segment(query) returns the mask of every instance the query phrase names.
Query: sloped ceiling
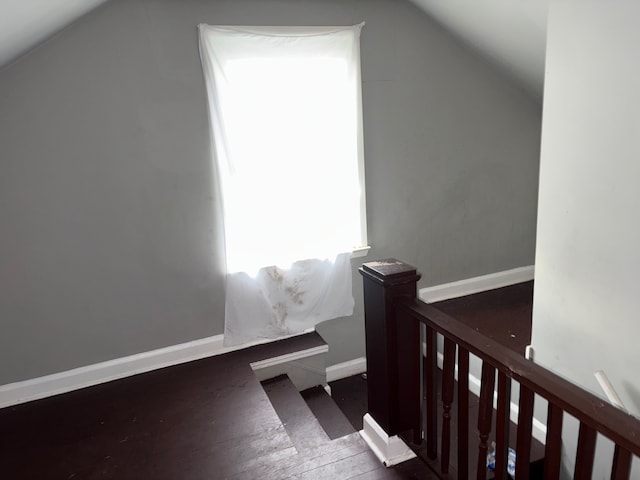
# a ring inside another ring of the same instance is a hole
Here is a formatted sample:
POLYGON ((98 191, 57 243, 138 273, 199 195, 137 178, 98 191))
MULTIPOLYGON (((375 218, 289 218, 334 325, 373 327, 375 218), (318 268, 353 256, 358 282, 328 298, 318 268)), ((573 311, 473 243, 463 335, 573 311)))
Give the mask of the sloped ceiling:
POLYGON ((464 42, 504 70, 517 80, 541 102, 543 90, 546 41, 546 29, 549 0, 411 0, 464 42))
MULTIPOLYGON (((411 0, 463 41, 510 74, 535 96, 541 99, 543 87, 547 11, 549 0, 411 0)), ((101 4, 107 0, 1 0, 0 5, 0 68, 46 39, 82 15, 101 4)))
POLYGON ((7 64, 69 24, 74 20, 101 4, 106 0, 0 0, 0 67, 7 64))

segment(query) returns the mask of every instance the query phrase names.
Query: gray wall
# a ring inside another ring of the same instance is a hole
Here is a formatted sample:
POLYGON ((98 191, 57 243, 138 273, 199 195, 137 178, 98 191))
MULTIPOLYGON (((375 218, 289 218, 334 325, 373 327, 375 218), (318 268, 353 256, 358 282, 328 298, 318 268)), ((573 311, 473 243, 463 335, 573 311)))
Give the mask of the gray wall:
MULTIPOLYGON (((418 266, 425 276, 422 285, 431 285, 533 263, 540 119, 540 106, 516 86, 453 39, 410 2, 389 0, 310 1, 112 0, 0 72, 0 276, 0 385, 221 333, 224 313, 223 253, 216 191, 212 177, 205 91, 197 49, 196 24, 351 24, 366 20, 361 46, 369 236, 373 249, 368 259, 393 256, 418 266)), ((365 354, 360 279, 354 274, 357 307, 353 318, 330 321, 318 328, 330 343, 332 364, 365 354)))

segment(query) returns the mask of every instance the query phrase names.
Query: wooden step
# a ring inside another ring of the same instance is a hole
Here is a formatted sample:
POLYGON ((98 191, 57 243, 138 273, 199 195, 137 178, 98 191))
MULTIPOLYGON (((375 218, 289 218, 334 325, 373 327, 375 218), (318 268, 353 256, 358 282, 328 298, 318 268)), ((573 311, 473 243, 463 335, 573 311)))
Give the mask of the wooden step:
POLYGON ((329 442, 329 438, 309 407, 287 375, 282 375, 272 379, 263 381, 262 384, 265 391, 293 444, 298 451, 302 451, 318 447, 329 442))
POLYGON ((299 345, 295 350, 291 350, 278 355, 274 355, 255 361, 250 364, 257 378, 263 381, 283 375, 287 375, 297 388, 300 391, 326 383, 326 357, 328 350, 328 345, 316 332, 312 332, 285 340, 290 346, 299 345))
POLYGON ((359 431, 363 429, 363 415, 368 412, 367 385, 366 377, 362 375, 356 375, 354 376, 338 380, 330 383, 332 398, 356 430, 359 431))
POLYGON ((356 431, 347 418, 332 398, 322 386, 318 386, 301 392, 301 395, 330 439, 336 439, 355 432, 356 431))

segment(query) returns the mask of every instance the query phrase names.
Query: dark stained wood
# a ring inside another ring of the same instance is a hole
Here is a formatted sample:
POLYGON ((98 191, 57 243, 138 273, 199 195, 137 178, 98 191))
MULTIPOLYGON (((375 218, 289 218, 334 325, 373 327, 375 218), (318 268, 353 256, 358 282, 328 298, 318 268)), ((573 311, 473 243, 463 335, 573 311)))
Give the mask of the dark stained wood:
MULTIPOLYGON (((449 472, 449 478, 469 479, 475 477, 475 464, 477 460, 477 417, 479 398, 465 389, 467 395, 462 395, 461 383, 457 382, 454 385, 454 398, 466 398, 467 411, 463 413, 467 419, 465 423, 461 421, 458 408, 452 409, 451 421, 452 425, 452 432, 457 432, 459 440, 462 435, 468 440, 471 435, 472 449, 469 456, 460 454, 460 448, 453 448, 451 452, 452 457, 449 472), (473 462, 471 476, 455 466, 461 465, 463 459, 473 462), (462 431, 461 425, 465 425, 467 431, 462 431)), ((363 415, 367 412, 366 401, 366 381, 359 375, 331 382, 333 397, 343 410, 346 406, 351 411, 350 415, 361 420, 363 415)), ((441 465, 439 459, 434 462, 428 460, 426 453, 426 441, 416 448, 416 453, 438 473, 441 465)), ((544 446, 534 440, 532 450, 532 467, 543 460, 544 453, 544 446)), ((464 352, 458 352, 458 380, 465 378, 462 372, 464 368, 464 352)), ((516 425, 510 422, 510 438, 516 439, 516 425)), ((541 472, 539 476, 532 476, 532 478, 541 478, 541 472)), ((437 379, 437 386, 443 383, 437 379)), ((407 439, 411 443, 411 436, 407 439)), ((515 449, 515 442, 511 446, 515 449)), ((492 431, 496 429, 492 425, 492 431)), ((454 447, 457 442, 453 442, 454 447)))
POLYGON ((548 407, 547 422, 547 430, 545 452, 544 475, 544 480, 558 480, 560 475, 562 454, 562 434, 563 412, 560 408, 549 401, 548 407))
POLYGON ((61 395, 0 410, 0 478, 10 480, 65 480, 69 479, 166 480, 256 479, 277 480, 288 478, 334 478, 347 479, 375 473, 380 480, 422 478, 435 478, 428 475, 418 476, 416 466, 399 469, 383 467, 357 432, 334 440, 322 439, 312 448, 303 449, 295 446, 248 363, 314 347, 324 343, 320 337, 313 334, 166 368, 61 395))
MULTIPOLYGON (((469 402, 469 408, 467 412, 468 422, 467 438, 469 439, 469 448, 467 457, 469 468, 469 472, 463 476, 458 469, 461 455, 457 448, 452 448, 449 475, 442 475, 448 478, 462 478, 467 479, 476 478, 476 470, 478 462, 478 449, 479 439, 477 426, 479 409, 479 397, 470 392, 468 396, 469 402)), ((416 453, 432 470, 441 475, 440 470, 440 459, 430 460, 426 453, 426 441, 419 445, 411 445, 416 453)), ((544 446, 533 438, 532 445, 532 471, 544 457, 544 446)), ((452 432, 460 432, 458 412, 458 408, 453 408, 451 420, 452 426, 452 432)), ((510 422, 510 447, 516 449, 517 424, 510 422)), ((496 432, 496 415, 492 415, 491 432, 496 432)), ((454 387, 454 397, 459 398, 460 391, 457 381, 454 387)), ((440 376, 442 370, 438 370, 437 386, 441 385, 440 376)), ((540 473, 537 477, 532 475, 532 479, 543 478, 540 464, 540 473)), ((487 471, 487 478, 493 478, 492 471, 487 471)), ((489 443, 496 438, 491 433, 489 437, 489 443)), ((442 415, 437 416, 441 421, 442 415)), ((441 431, 441 424, 437 427, 441 431)), ((405 440, 411 442, 410 437, 405 440)))
POLYGON ((437 360, 437 344, 435 332, 430 328, 426 326, 425 340, 426 338, 426 356, 424 357, 423 370, 424 380, 423 380, 425 400, 425 434, 427 453, 428 459, 435 459, 437 456, 437 426, 438 422, 437 415, 437 386, 436 382, 437 360))
POLYGON ((514 285, 457 298, 434 303, 433 306, 500 344, 524 356, 525 347, 531 343, 531 329, 533 294, 533 281, 514 285))
MULTIPOLYGON (((463 351, 458 351, 458 381, 454 387, 454 396, 456 400, 456 408, 452 410, 452 432, 457 432, 457 442, 453 442, 452 454, 451 465, 449 470, 450 478, 459 478, 466 479, 475 477, 475 464, 477 460, 477 426, 478 397, 468 391, 468 385, 463 388, 461 382, 465 377, 464 372, 465 366, 465 355, 463 351), (466 399, 467 410, 460 413, 460 398, 466 399), (472 462, 471 477, 469 473, 469 468, 465 471, 459 466, 468 464, 472 462), (470 436, 472 445, 469 457, 467 452, 470 436), (462 437, 465 447, 464 451, 459 446, 462 437), (466 420, 461 419, 463 416, 466 420)), ((362 428, 362 416, 367 412, 366 403, 366 381, 359 375, 331 383, 333 398, 343 411, 348 411, 350 417, 358 430, 362 428), (361 423, 358 425, 357 420, 361 423)), ((544 446, 534 441, 532 457, 535 461, 540 461, 544 455, 544 446)), ((418 447, 418 452, 426 461, 426 441, 418 447)), ((516 427, 514 423, 510 423, 510 438, 516 439, 516 427)), ((432 466, 435 470, 439 471, 441 461, 437 460, 432 466)), ((441 385, 441 381, 436 378, 437 385, 441 385)), ((510 446, 515 449, 515 442, 510 446)), ((541 478, 533 476, 531 478, 541 478)))
MULTIPOLYGON (((353 480, 398 480, 402 479, 421 480, 437 480, 441 478, 424 467, 426 466, 419 458, 415 458, 388 469, 382 467, 379 469, 352 477, 353 480)), ((337 477, 331 480, 337 480, 342 477, 337 477)))
POLYGON ((529 470, 531 454, 532 432, 532 427, 534 403, 534 392, 530 389, 521 385, 520 390, 516 451, 517 452, 515 470, 516 468, 516 480, 528 480, 530 477, 530 470, 529 470))
POLYGON ((416 272, 416 268, 410 265, 393 258, 385 259, 364 263, 360 269, 363 276, 386 286, 392 286, 400 284, 409 283, 419 280, 419 276, 416 272))
POLYGON ((472 353, 488 361, 500 370, 508 372, 516 382, 559 406, 563 410, 609 438, 636 456, 640 456, 640 421, 596 396, 535 363, 525 359, 520 355, 479 333, 434 307, 415 299, 403 299, 398 302, 398 308, 402 315, 408 315, 440 333, 444 333, 456 343, 467 349, 472 353))
POLYGON ((495 370, 493 366, 484 360, 482 366, 481 385, 479 411, 478 418, 478 432, 479 438, 477 472, 477 480, 486 480, 486 460, 488 449, 488 439, 491 428, 492 421, 495 375, 495 370))
POLYGON ((581 422, 579 430, 578 441, 576 456, 576 461, 574 473, 574 479, 581 480, 590 480, 592 475, 597 436, 597 432, 585 424, 581 422))
POLYGON ((444 341, 444 352, 442 382, 442 407, 443 405, 442 422, 441 453, 440 457, 441 461, 441 472, 446 474, 449 470, 451 442, 451 409, 454 398, 455 366, 456 344, 446 338, 444 341))
POLYGON ((457 466, 459 478, 464 479, 469 478, 469 376, 469 352, 462 347, 458 347, 458 440, 457 444, 458 452, 458 459, 457 466))
POLYGON ((421 343, 415 340, 420 338, 420 323, 412 321, 402 322, 397 323, 397 349, 403 353, 398 355, 397 370, 397 398, 402 400, 402 406, 398 413, 398 428, 412 429, 414 443, 420 443, 422 438, 421 415, 421 406, 422 401, 420 387, 421 349, 421 343))
POLYGON ((363 426, 363 416, 368 412, 367 399, 367 380, 361 375, 354 376, 329 383, 332 391, 332 399, 348 419, 351 424, 356 431, 362 430, 363 426))
POLYGON ((399 381, 399 374, 406 375, 403 367, 414 370, 414 361, 410 356, 398 357, 398 334, 404 340, 411 330, 410 325, 402 325, 399 330, 395 315, 395 305, 401 297, 415 298, 419 277, 415 268, 394 259, 386 259, 378 261, 365 263, 359 270, 363 278, 363 286, 365 309, 366 347, 368 366, 368 405, 370 414, 387 434, 392 436, 415 427, 415 408, 409 407, 409 413, 399 407, 398 399, 399 387, 404 387, 407 383, 399 381))
POLYGON ((497 403, 496 426, 496 447, 495 480, 507 480, 507 467, 509 443, 510 413, 511 389, 511 381, 509 377, 502 372, 498 372, 498 392, 497 403))
POLYGON ((611 476, 611 480, 628 480, 630 476, 632 456, 629 452, 623 449, 616 445, 614 453, 611 476))
MULTIPOLYGON (((411 320, 423 324, 426 332, 427 354, 423 367, 424 374, 423 387, 425 394, 425 447, 415 446, 431 469, 443 471, 442 477, 450 478, 446 473, 450 452, 450 434, 451 411, 447 387, 448 365, 442 367, 447 371, 443 388, 442 417, 437 416, 437 404, 432 397, 433 378, 437 375, 433 362, 436 335, 442 335, 446 343, 479 357, 482 362, 482 377, 478 410, 478 447, 475 462, 477 479, 486 479, 485 462, 492 423, 494 385, 496 372, 499 376, 499 397, 496 424, 496 438, 498 442, 498 478, 503 479, 510 438, 509 421, 510 378, 520 384, 520 400, 516 441, 516 480, 528 480, 534 471, 536 476, 542 474, 543 463, 539 461, 531 462, 533 409, 536 394, 548 400, 552 406, 550 414, 561 427, 562 412, 566 411, 581 422, 575 478, 591 478, 597 431, 610 438, 617 444, 612 477, 628 475, 627 454, 640 455, 640 420, 627 415, 586 391, 523 357, 524 346, 530 342, 530 316, 526 323, 528 331, 522 334, 508 330, 508 337, 496 336, 498 316, 483 312, 484 318, 490 319, 488 324, 483 325, 454 318, 440 310, 449 308, 451 314, 460 302, 434 306, 418 301, 414 295, 397 294, 392 283, 385 284, 384 274, 391 280, 403 272, 376 272, 375 281, 384 288, 386 302, 381 306, 392 307, 384 312, 378 323, 394 323, 404 329, 411 320), (442 440, 439 453, 446 458, 436 459, 438 451, 436 423, 438 418, 442 421, 442 440)), ((402 357, 408 350, 413 357, 413 347, 406 348, 411 343, 410 336, 401 345, 393 335, 389 341, 400 364, 407 359, 402 357)), ((557 471, 559 447, 548 463, 545 476, 552 479, 557 471)), ((402 403, 404 395, 388 404, 399 408, 398 414, 405 407, 402 403)), ((526 308, 531 309, 531 283, 525 301, 526 308)), ((394 260, 389 264, 403 265, 394 260)), ((419 336, 414 335, 415 342, 419 342, 419 336)), ((393 407, 388 415, 394 416, 393 407)), ((467 457, 473 456, 470 448, 467 457)), ((450 469, 451 476, 458 475, 450 469)), ((410 402, 407 409, 413 409, 410 402)))

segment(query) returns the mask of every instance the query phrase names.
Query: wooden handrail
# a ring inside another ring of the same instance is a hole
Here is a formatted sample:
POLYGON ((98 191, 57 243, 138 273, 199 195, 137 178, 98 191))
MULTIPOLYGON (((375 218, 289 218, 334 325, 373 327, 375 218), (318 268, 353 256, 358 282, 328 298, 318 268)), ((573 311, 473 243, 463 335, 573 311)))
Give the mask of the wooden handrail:
POLYGON ((393 258, 364 264, 360 271, 364 279, 365 315, 368 374, 369 413, 388 436, 400 434, 417 448, 422 449, 428 466, 443 478, 452 478, 449 472, 450 450, 452 438, 451 412, 458 412, 457 446, 458 450, 457 478, 467 478, 475 467, 477 480, 488 477, 485 466, 493 419, 493 398, 497 386, 495 480, 506 479, 509 445, 511 385, 514 380, 520 387, 517 434, 516 480, 528 480, 530 476, 534 396, 538 395, 548 401, 544 478, 559 478, 561 466, 563 413, 567 412, 580 422, 574 478, 591 478, 594 461, 597 433, 603 434, 615 443, 611 478, 617 480, 628 479, 633 456, 640 457, 640 420, 591 393, 483 335, 433 306, 416 300, 417 284, 420 277, 415 268, 393 258), (477 465, 470 465, 469 429, 474 428, 469 417, 469 353, 482 360, 482 369, 479 404, 477 411, 477 465), (436 338, 438 334, 444 337, 443 368, 437 375, 437 349, 436 338), (454 409, 454 362, 457 351, 458 361, 458 387, 457 403, 454 409), (441 399, 437 398, 437 376, 441 378, 441 399), (437 433, 439 419, 442 423, 442 433, 439 447, 437 433), (426 346, 426 357, 420 355, 422 340, 426 346), (438 402, 441 402, 442 416, 437 416, 438 402), (424 336, 419 331, 423 325, 424 336))
MULTIPOLYGON (((397 305, 398 309, 414 319, 429 326, 488 363, 511 378, 553 403, 585 424, 603 434, 622 447, 635 455, 640 457, 640 420, 554 373, 508 349, 434 307, 417 299, 399 299, 397 305)), ((402 320, 404 316, 400 315, 398 319, 402 320)))

